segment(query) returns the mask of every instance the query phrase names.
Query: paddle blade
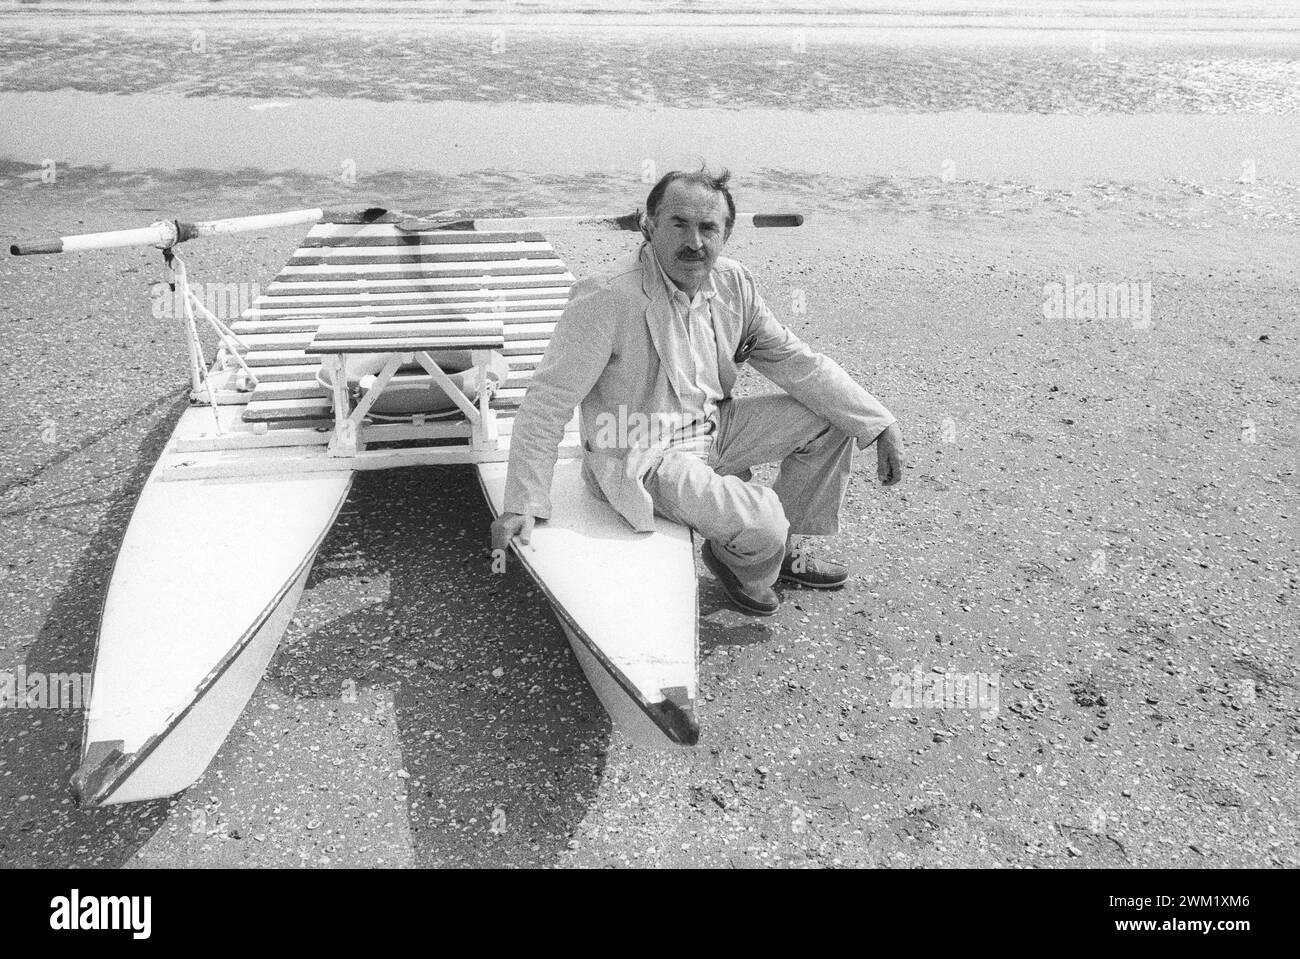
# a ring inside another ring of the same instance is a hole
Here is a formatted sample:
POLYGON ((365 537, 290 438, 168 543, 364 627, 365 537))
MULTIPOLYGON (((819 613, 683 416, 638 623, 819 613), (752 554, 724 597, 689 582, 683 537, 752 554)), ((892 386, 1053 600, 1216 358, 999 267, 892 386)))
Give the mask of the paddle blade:
POLYGON ((803 225, 805 218, 803 214, 795 213, 774 213, 770 214, 754 214, 753 219, 753 225, 757 228, 799 227, 803 225))

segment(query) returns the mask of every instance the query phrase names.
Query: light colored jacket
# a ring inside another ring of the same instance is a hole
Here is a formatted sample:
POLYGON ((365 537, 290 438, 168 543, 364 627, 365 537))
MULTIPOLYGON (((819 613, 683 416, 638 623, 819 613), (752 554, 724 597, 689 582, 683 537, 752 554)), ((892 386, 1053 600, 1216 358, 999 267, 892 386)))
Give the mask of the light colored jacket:
MULTIPOLYGON (((577 282, 531 383, 512 429, 504 505, 506 511, 548 519, 551 513, 550 490, 559 443, 574 406, 580 406, 585 480, 638 532, 654 530, 653 503, 643 481, 661 460, 664 444, 640 443, 634 431, 613 445, 601 424, 628 422, 682 413, 681 395, 693 367, 689 344, 675 319, 664 282, 657 276, 651 246, 644 242, 640 249, 599 274, 577 282)), ((751 362, 755 369, 865 449, 896 419, 832 359, 811 349, 776 319, 763 301, 748 270, 735 260, 719 257, 712 276, 718 292, 712 301, 711 315, 717 346, 719 377, 725 398, 730 398, 741 364, 751 362)))

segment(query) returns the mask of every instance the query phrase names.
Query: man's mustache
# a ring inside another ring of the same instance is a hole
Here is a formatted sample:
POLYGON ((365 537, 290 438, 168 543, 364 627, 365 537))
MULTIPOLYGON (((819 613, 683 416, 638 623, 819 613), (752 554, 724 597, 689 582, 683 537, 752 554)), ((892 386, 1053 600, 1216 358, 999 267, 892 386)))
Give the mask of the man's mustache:
POLYGON ((706 255, 705 251, 694 251, 684 248, 678 252, 678 259, 693 261, 697 261, 705 259, 706 255))

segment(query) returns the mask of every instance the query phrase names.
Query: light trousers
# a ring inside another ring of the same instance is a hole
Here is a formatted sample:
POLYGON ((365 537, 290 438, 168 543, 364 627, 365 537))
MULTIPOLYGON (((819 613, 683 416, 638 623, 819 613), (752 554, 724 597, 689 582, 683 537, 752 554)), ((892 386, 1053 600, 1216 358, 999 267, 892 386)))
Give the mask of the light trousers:
POLYGON ((706 460, 692 453, 670 450, 645 482, 657 514, 688 526, 707 538, 715 555, 746 585, 770 586, 776 581, 790 535, 828 535, 839 531, 838 514, 851 472, 854 439, 838 431, 828 421, 784 393, 726 400, 719 404, 719 424, 706 460), (753 465, 779 461, 779 473, 771 488, 752 482, 753 465))

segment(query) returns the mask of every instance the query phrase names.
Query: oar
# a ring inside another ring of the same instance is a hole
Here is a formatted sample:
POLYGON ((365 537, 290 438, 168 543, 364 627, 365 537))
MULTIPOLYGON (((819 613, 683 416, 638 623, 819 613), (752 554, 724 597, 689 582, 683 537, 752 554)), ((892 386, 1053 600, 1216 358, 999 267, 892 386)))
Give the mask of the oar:
POLYGON ((195 222, 161 220, 143 228, 68 236, 15 242, 10 248, 11 255, 22 255, 59 253, 133 246, 154 246, 165 249, 190 239, 315 223, 325 215, 346 212, 361 223, 390 214, 388 210, 373 207, 362 209, 348 207, 328 210, 317 208, 195 222))
MULTIPOLYGON (((500 218, 475 218, 457 210, 429 217, 408 216, 400 211, 376 207, 344 207, 327 209, 316 208, 197 222, 162 220, 143 228, 18 241, 10 246, 11 255, 48 254, 136 246, 150 246, 167 249, 190 239, 315 223, 328 216, 352 223, 395 223, 398 229, 409 232, 438 230, 459 231, 514 231, 594 228, 637 232, 640 228, 641 214, 639 210, 627 214, 500 218)), ((805 215, 797 213, 769 213, 738 218, 737 225, 751 225, 757 228, 799 227, 804 223, 805 215)))
MULTIPOLYGON (((546 231, 593 228, 636 232, 640 230, 642 211, 637 210, 627 214, 496 218, 479 218, 467 217, 456 211, 430 217, 409 217, 398 222, 398 229, 408 232, 440 230, 457 231, 546 231)), ((737 218, 736 226, 750 225, 757 228, 797 227, 803 225, 805 216, 798 213, 766 213, 737 218)))

